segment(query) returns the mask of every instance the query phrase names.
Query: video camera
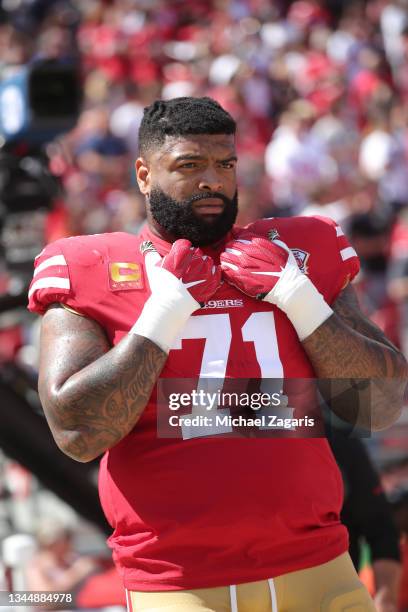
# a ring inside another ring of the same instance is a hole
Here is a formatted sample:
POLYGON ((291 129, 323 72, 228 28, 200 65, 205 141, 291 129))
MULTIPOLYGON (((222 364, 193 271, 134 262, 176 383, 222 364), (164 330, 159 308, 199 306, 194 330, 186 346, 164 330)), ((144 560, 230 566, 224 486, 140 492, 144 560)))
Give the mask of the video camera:
POLYGON ((60 193, 59 181, 49 170, 45 146, 60 134, 74 127, 80 112, 81 92, 79 75, 75 64, 47 60, 37 61, 23 67, 0 83, 0 249, 7 268, 15 271, 24 279, 23 286, 31 271, 33 257, 41 250, 43 236, 40 211, 48 210, 60 193))

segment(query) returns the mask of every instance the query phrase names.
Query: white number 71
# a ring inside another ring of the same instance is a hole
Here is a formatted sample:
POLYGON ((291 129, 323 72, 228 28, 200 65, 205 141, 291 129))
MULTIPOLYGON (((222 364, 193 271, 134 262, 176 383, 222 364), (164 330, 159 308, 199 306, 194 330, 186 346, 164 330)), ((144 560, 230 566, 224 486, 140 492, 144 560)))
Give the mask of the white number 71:
MULTIPOLYGON (((182 349, 182 339, 205 339, 205 343, 197 388, 198 393, 202 390, 208 393, 217 393, 225 378, 232 337, 230 318, 229 314, 212 314, 191 317, 172 347, 172 350, 182 349)), ((275 324, 273 311, 252 313, 242 327, 242 337, 245 342, 253 342, 257 361, 260 369, 260 375, 262 379, 283 379, 283 368, 279 355, 275 324)), ((188 426, 182 422, 184 417, 180 417, 183 439, 187 439, 231 432, 232 428, 228 425, 215 427, 211 432, 208 427, 188 426)), ((192 414, 184 416, 189 419, 193 416, 208 415, 208 405, 204 402, 192 407, 192 414)), ((218 414, 224 416, 231 415, 228 408, 218 409, 218 414)), ((217 404, 212 409, 217 409, 217 404)))

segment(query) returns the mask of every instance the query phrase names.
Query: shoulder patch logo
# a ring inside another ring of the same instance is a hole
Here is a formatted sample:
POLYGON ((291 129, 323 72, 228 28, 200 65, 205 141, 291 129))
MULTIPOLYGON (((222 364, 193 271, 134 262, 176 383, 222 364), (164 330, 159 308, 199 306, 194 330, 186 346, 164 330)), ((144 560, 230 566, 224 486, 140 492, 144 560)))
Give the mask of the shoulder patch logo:
POLYGON ((308 268, 307 263, 310 256, 310 253, 307 252, 297 248, 293 248, 289 249, 291 250, 296 260, 298 266, 300 270, 303 274, 307 274, 308 272, 308 268))
POLYGON ((140 289, 144 289, 143 275, 142 268, 140 264, 132 262, 111 262, 109 265, 109 286, 111 291, 118 291, 140 289))

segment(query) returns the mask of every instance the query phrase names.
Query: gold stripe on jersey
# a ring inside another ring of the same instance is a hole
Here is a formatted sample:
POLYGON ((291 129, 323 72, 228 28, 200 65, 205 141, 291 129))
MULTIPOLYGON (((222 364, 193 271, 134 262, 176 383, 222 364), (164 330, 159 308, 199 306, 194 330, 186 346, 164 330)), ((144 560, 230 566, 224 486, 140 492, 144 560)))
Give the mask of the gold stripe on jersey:
POLYGON ((65 309, 70 312, 76 315, 83 317, 85 317, 85 315, 77 311, 71 307, 65 304, 60 302, 59 304, 65 309))

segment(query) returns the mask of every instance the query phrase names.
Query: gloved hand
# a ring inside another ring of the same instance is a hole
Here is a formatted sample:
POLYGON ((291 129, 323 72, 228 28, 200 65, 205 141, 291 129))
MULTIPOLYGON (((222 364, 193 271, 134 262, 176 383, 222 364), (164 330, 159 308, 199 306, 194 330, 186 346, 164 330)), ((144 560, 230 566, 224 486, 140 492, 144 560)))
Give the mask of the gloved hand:
POLYGON ((174 242, 169 253, 163 259, 150 241, 145 241, 140 245, 140 249, 144 256, 146 271, 151 291, 151 295, 146 302, 138 319, 130 332, 146 337, 156 343, 163 351, 168 352, 174 341, 192 313, 211 297, 221 284, 221 270, 219 266, 215 266, 211 257, 204 255, 200 249, 192 247, 188 240, 181 239, 174 242))
POLYGON ((300 271, 294 256, 288 246, 282 241, 278 239, 271 240, 248 232, 243 232, 240 237, 228 243, 225 250, 220 259, 224 278, 231 284, 252 297, 263 300, 276 305, 286 314, 293 325, 300 339, 303 340, 319 327, 333 312, 322 296, 307 276, 300 271))

